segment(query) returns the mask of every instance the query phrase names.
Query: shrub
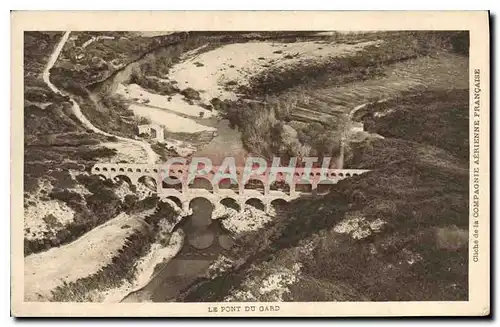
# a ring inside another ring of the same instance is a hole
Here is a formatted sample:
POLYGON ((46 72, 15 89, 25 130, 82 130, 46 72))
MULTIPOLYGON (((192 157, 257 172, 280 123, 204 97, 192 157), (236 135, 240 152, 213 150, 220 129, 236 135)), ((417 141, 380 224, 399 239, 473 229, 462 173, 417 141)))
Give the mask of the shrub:
POLYGON ((136 204, 138 201, 138 196, 134 194, 127 194, 124 199, 123 204, 123 209, 125 212, 129 212, 133 210, 136 205, 136 204))
POLYGON ((151 124, 151 119, 147 117, 142 116, 138 118, 138 124, 141 125, 146 125, 151 124))
POLYGON ((51 229, 59 227, 62 225, 59 221, 54 215, 50 214, 49 214, 43 218, 43 220, 47 225, 48 228, 51 229))
POLYGON ((233 80, 232 80, 230 81, 228 81, 224 84, 227 86, 234 86, 239 84, 235 81, 233 80))
POLYGON ((80 194, 68 190, 60 189, 55 189, 49 194, 50 198, 55 199, 62 201, 66 203, 70 203, 72 201, 76 201, 78 202, 82 200, 82 198, 80 194))
POLYGON ((180 92, 180 94, 184 96, 186 98, 192 100, 200 100, 200 93, 192 88, 190 87, 188 87, 180 92))
POLYGON ((95 149, 91 149, 87 148, 81 149, 76 153, 79 158, 86 161, 95 161, 100 158, 109 158, 115 156, 117 152, 117 150, 104 147, 102 147, 95 149))

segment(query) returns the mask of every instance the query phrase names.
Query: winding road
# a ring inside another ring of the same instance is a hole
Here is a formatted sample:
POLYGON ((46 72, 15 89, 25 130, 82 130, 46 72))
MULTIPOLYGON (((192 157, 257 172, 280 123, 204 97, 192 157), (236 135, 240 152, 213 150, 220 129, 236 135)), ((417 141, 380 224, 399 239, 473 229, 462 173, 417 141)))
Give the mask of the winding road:
MULTIPOLYGON (((112 136, 123 142, 139 146, 146 152, 149 164, 153 164, 157 162, 158 156, 152 149, 149 143, 137 140, 127 138, 111 134, 101 130, 92 124, 82 112, 79 105, 74 99, 70 97, 70 101, 72 102, 72 110, 77 119, 88 129, 92 130, 94 132, 108 137, 112 136)), ((65 96, 70 96, 61 91, 54 85, 50 82, 50 70, 56 62, 64 46, 68 39, 71 32, 70 31, 66 31, 51 55, 43 72, 43 80, 54 93, 65 96)))

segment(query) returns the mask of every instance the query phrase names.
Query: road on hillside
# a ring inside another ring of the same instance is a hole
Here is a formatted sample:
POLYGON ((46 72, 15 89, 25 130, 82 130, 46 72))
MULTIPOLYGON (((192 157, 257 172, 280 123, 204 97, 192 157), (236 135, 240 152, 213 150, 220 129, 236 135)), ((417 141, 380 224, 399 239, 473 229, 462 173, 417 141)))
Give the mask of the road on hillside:
MULTIPOLYGON (((92 124, 82 112, 79 105, 74 99, 70 97, 70 101, 72 102, 72 109, 73 113, 76 117, 86 128, 91 130, 96 133, 110 137, 115 137, 121 141, 140 146, 146 153, 148 158, 148 163, 153 164, 158 160, 158 156, 152 149, 149 143, 137 140, 127 138, 111 134, 101 130, 92 124)), ((52 53, 46 66, 43 72, 43 80, 53 92, 60 95, 67 96, 54 85, 50 80, 50 71, 56 62, 62 50, 70 35, 71 31, 66 31, 52 53)))

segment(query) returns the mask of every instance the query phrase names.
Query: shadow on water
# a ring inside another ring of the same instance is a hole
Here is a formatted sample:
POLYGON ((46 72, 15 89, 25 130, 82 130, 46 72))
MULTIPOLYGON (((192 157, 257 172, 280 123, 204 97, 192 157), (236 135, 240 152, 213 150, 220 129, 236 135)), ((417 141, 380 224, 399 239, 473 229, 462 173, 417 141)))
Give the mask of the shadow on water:
POLYGON ((194 213, 186 218, 174 229, 182 229, 185 234, 185 238, 183 247, 177 255, 167 263, 155 270, 155 275, 148 284, 141 289, 131 293, 121 301, 124 302, 141 302, 145 301, 162 302, 172 301, 180 292, 191 284, 197 279, 205 275, 206 271, 218 256, 231 248, 235 244, 229 234, 222 226, 220 220, 212 220, 213 205, 207 200, 203 198, 196 198, 190 203, 194 213))

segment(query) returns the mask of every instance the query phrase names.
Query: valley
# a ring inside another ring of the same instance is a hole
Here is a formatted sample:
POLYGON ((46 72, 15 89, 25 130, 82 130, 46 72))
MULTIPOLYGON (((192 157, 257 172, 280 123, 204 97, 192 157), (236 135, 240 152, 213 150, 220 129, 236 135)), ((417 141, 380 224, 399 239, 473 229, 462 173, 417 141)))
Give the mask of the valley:
POLYGON ((25 298, 34 301, 140 301, 325 301, 460 300, 467 298, 468 158, 468 36, 460 32, 400 32, 322 34, 302 32, 190 32, 168 33, 103 32, 27 33, 25 48, 25 90, 25 298), (280 209, 267 212, 248 201, 237 211, 227 202, 198 204, 194 199, 187 210, 173 201, 159 197, 154 179, 132 184, 122 178, 104 179, 90 171, 98 163, 163 165, 169 158, 207 157, 218 165, 228 156, 240 162, 251 155, 271 160, 275 155, 287 163, 292 157, 333 157, 329 169, 371 169, 367 173, 338 181, 327 195, 299 197, 280 209))

